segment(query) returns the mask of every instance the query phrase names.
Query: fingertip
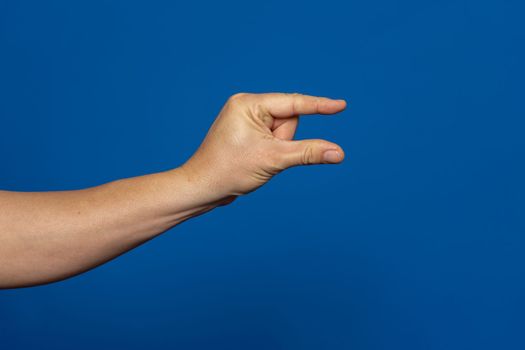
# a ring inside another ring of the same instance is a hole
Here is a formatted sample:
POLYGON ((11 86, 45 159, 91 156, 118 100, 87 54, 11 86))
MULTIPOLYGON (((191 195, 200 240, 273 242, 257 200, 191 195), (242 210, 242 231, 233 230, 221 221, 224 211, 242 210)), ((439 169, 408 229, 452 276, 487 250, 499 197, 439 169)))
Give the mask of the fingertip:
POLYGON ((333 114, 338 113, 342 111, 347 107, 347 103, 346 100, 342 99, 336 99, 326 98, 324 99, 325 103, 320 105, 319 112, 322 114, 333 114))
POLYGON ((341 158, 340 163, 343 162, 346 156, 344 150, 340 149, 341 158))
POLYGON ((325 151, 324 152, 322 158, 323 162, 331 164, 336 164, 340 163, 344 160, 345 156, 344 151, 341 149, 330 149, 325 151))
POLYGON ((342 110, 346 109, 347 105, 348 105, 346 100, 342 99, 338 99, 334 101, 338 102, 341 109, 342 110))

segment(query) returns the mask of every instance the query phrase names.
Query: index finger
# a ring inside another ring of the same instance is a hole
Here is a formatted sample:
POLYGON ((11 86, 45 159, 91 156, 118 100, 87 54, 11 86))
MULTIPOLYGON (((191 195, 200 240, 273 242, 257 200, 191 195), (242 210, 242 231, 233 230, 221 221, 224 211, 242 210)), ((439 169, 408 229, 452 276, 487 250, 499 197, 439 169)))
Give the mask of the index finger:
POLYGON ((268 93, 259 95, 261 103, 274 118, 287 118, 304 114, 334 114, 346 109, 346 100, 336 99, 298 94, 276 93, 268 93))

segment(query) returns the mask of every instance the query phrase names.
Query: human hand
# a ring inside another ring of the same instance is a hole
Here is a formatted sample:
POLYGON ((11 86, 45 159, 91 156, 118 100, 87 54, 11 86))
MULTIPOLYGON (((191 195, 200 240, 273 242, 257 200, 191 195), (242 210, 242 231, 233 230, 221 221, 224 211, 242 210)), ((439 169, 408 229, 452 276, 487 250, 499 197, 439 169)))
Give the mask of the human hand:
POLYGON ((294 94, 267 94, 238 94, 230 98, 211 127, 205 139, 195 154, 181 167, 164 172, 118 180, 103 185, 76 191, 21 192, 0 191, 0 289, 30 286, 49 283, 73 276, 100 265, 149 240, 188 219, 230 202, 239 195, 253 191, 265 183, 274 175, 287 168, 298 165, 342 162, 344 155, 342 149, 336 144, 322 140, 310 140, 292 141, 300 114, 332 114, 342 111, 346 105, 345 101, 294 94))
POLYGON ((345 109, 346 101, 296 94, 273 93, 261 94, 247 94, 243 93, 234 95, 229 99, 214 122, 198 150, 183 166, 191 180, 205 185, 213 199, 230 198, 253 191, 269 181, 273 176, 290 167, 300 165, 339 163, 344 159, 344 152, 337 144, 324 140, 317 139, 301 140, 293 140, 300 114, 335 114, 345 109))

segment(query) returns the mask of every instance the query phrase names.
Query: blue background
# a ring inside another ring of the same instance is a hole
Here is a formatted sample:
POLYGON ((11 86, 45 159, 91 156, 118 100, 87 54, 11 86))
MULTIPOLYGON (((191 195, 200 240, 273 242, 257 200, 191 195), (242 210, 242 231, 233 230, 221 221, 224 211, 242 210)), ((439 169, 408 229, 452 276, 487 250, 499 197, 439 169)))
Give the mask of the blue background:
POLYGON ((0 188, 26 191, 78 189, 121 178, 169 169, 183 163, 196 149, 227 97, 236 92, 291 91, 349 99, 350 107, 339 116, 303 118, 297 137, 322 137, 340 143, 348 153, 344 165, 298 168, 283 173, 257 192, 182 225, 122 257, 84 275, 49 286, 0 292, 0 349, 149 349, 525 349, 525 207, 524 6, 518 1, 333 1, 305 2, 261 1, 257 2, 11 1, 0 1, 0 188))

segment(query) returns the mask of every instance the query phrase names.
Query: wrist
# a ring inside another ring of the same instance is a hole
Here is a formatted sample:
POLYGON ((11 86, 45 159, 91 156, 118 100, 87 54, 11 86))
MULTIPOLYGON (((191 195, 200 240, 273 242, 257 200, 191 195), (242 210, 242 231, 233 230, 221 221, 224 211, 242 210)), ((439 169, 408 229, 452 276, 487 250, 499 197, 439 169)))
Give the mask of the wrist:
POLYGON ((206 211, 212 209, 217 206, 222 206, 230 203, 238 197, 225 192, 221 186, 216 177, 198 171, 188 163, 167 172, 171 180, 172 187, 174 192, 173 196, 175 207, 187 210, 206 208, 206 211))
POLYGON ((171 170, 184 180, 186 185, 191 188, 197 201, 204 203, 219 203, 220 206, 224 201, 228 202, 231 197, 236 197, 227 188, 221 178, 224 178, 217 171, 201 170, 204 169, 210 169, 210 166, 199 166, 198 161, 190 158, 190 160, 178 168, 171 170))

